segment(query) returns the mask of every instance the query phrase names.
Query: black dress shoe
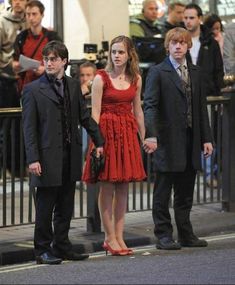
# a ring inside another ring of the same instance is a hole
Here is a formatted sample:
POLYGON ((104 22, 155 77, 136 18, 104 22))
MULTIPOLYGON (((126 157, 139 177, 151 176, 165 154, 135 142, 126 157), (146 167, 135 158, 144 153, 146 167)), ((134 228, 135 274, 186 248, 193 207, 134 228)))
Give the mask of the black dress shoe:
POLYGON ((184 240, 182 239, 177 242, 179 242, 181 246, 186 247, 207 247, 208 245, 207 241, 202 239, 200 239, 195 236, 196 237, 194 237, 190 239, 186 239, 184 240))
POLYGON ((181 249, 181 248, 180 244, 176 242, 170 237, 163 237, 159 239, 158 240, 156 244, 156 248, 158 249, 171 250, 176 250, 181 249))
POLYGON ((57 254, 55 255, 63 259, 64 260, 83 260, 89 258, 89 254, 79 254, 75 252, 71 251, 68 252, 63 254, 57 254))
POLYGON ((62 259, 54 256, 49 252, 46 252, 40 255, 41 256, 36 256, 36 258, 35 259, 37 264, 49 264, 51 265, 56 264, 60 264, 62 261, 62 259))

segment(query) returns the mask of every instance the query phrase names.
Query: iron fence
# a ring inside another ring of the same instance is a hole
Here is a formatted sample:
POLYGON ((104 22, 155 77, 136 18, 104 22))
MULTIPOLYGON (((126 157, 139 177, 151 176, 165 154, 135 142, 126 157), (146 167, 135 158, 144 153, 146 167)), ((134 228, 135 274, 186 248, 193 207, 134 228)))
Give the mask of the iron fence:
MULTIPOLYGON (((33 223, 35 211, 34 204, 34 199, 35 189, 29 186, 29 177, 25 161, 24 144, 22 131, 21 108, 13 109, 0 109, 0 170, 1 174, 0 187, 0 227, 33 223)), ((229 138, 229 129, 223 128, 223 121, 224 117, 228 118, 228 110, 229 98, 223 96, 219 97, 212 97, 207 100, 210 121, 215 139, 215 154, 210 161, 202 157, 203 171, 198 172, 195 187, 195 192, 194 203, 216 203, 222 201, 222 180, 224 176, 222 165, 223 158, 223 137, 229 138), (206 175, 206 169, 213 174, 208 181, 206 175)), ((74 214, 74 218, 87 218, 87 231, 100 231, 100 222, 97 204, 97 199, 99 188, 99 184, 93 184, 87 185, 80 181, 76 185, 74 214)), ((129 184, 129 193, 127 209, 130 212, 150 210, 152 201, 152 192, 154 180, 154 172, 152 166, 152 155, 147 155, 143 152, 143 159, 147 174, 147 180, 140 182, 134 182, 129 184)), ((229 152, 225 155, 229 156, 229 152)))

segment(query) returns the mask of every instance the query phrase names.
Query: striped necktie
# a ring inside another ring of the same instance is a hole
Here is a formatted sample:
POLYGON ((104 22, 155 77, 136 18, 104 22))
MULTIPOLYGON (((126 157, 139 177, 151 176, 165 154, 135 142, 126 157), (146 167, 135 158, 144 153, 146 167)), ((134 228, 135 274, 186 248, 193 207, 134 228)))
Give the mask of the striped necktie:
POLYGON ((183 65, 180 65, 178 68, 180 72, 181 76, 181 78, 187 85, 188 83, 188 73, 187 66, 183 65))

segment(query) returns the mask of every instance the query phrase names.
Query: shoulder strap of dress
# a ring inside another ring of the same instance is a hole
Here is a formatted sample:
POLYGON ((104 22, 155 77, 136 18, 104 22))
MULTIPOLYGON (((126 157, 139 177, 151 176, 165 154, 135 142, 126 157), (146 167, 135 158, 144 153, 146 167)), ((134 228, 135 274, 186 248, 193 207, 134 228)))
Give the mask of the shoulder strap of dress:
POLYGON ((111 86, 111 81, 107 72, 105 72, 107 71, 103 69, 99 69, 98 71, 97 69, 97 74, 98 74, 102 77, 104 84, 104 86, 109 87, 111 86))

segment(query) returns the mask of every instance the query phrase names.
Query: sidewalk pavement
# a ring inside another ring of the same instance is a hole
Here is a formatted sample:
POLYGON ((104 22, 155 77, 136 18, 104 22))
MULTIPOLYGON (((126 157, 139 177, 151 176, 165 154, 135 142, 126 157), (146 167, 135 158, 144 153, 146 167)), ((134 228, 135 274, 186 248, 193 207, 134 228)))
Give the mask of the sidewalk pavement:
MULTIPOLYGON (((12 227, 0 228, 0 265, 12 264, 34 260, 33 243, 33 238, 34 224, 29 225, 15 226, 12 227)), ((235 213, 225 212, 221 211, 221 203, 216 203, 214 204, 194 205, 191 214, 191 219, 195 234, 200 237, 235 231, 235 213)), ((155 239, 153 231, 153 224, 151 211, 143 211, 139 212, 126 213, 125 231, 124 235, 126 242, 129 247, 143 246, 146 245, 155 244, 155 239)), ((102 245, 104 238, 104 233, 88 233, 86 230, 86 219, 74 219, 71 223, 71 228, 69 233, 70 239, 74 247, 74 250, 83 253, 92 253, 103 250, 102 245)), ((177 238, 177 234, 173 216, 173 210, 171 209, 173 228, 174 226, 174 238, 177 238)))

